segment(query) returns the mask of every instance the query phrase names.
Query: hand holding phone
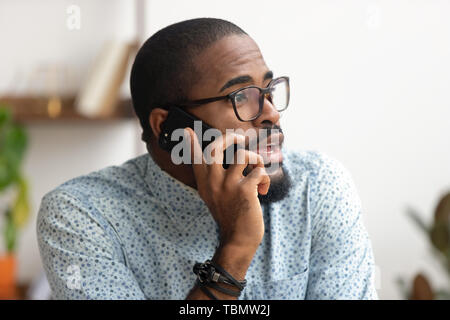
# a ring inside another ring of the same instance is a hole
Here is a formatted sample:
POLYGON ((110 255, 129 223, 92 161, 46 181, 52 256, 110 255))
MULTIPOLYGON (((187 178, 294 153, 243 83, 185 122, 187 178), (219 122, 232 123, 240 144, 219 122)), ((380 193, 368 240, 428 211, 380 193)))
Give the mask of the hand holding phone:
MULTIPOLYGON (((255 250, 259 245, 264 234, 264 224, 261 206, 257 194, 267 194, 270 184, 270 179, 265 170, 262 157, 256 153, 248 150, 242 149, 236 150, 240 159, 244 159, 243 163, 232 163, 226 171, 220 163, 208 164, 204 161, 194 163, 194 157, 199 154, 203 154, 195 132, 189 128, 185 130, 189 133, 191 148, 191 158, 193 162, 193 169, 200 197, 204 200, 214 218, 219 225, 221 245, 228 245, 250 251, 255 250), (255 163, 253 170, 246 177, 242 173, 249 163, 255 163)), ((227 133, 216 139, 212 144, 213 149, 217 150, 219 158, 228 147, 245 142, 245 137, 237 134, 227 133)))
MULTIPOLYGON (((210 126, 203 121, 179 107, 172 107, 169 111, 168 115, 162 126, 162 130, 159 137, 159 146, 170 153, 175 146, 176 145, 181 142, 181 136, 179 140, 172 140, 174 130, 188 128, 195 129, 195 121, 201 122, 201 129, 199 134, 204 135, 207 130, 217 130, 220 134, 220 131, 210 126)), ((236 152, 241 146, 233 144, 224 151, 224 159, 228 160, 223 162, 223 168, 227 169, 236 152)), ((201 148, 203 152, 208 145, 214 141, 214 135, 211 140, 207 140, 198 138, 199 143, 201 140, 201 148)))
MULTIPOLYGON (((161 132, 159 138, 159 146, 163 149, 170 153, 175 146, 176 145, 181 142, 181 139, 177 140, 172 140, 172 135, 175 130, 179 129, 190 128, 194 130, 195 126, 195 121, 201 121, 201 132, 202 136, 208 130, 213 128, 205 123, 200 119, 178 107, 172 107, 169 111, 166 119, 163 123, 161 127, 161 132)), ((211 141, 202 141, 202 150, 204 150, 211 141)))
MULTIPOLYGON (((221 245, 229 245, 242 248, 246 251, 256 250, 264 235, 264 225, 261 206, 257 194, 267 194, 270 184, 270 179, 265 170, 262 157, 256 153, 236 146, 245 145, 245 137, 232 133, 222 134, 212 142, 202 140, 202 145, 194 130, 196 121, 201 120, 178 107, 171 108, 165 121, 162 125, 162 130, 159 139, 159 146, 170 153, 174 146, 180 142, 181 138, 177 141, 172 141, 172 133, 177 129, 182 129, 186 128, 191 146, 191 161, 199 195, 205 202, 220 228, 221 245), (228 148, 233 148, 237 158, 244 161, 224 166, 223 164, 228 148), (213 153, 218 152, 216 161, 208 165, 203 156, 203 152, 209 144, 213 153), (250 173, 244 174, 244 170, 248 167, 249 163, 254 164, 250 173), (194 161, 195 156, 201 156, 200 161, 194 161)), ((212 127, 202 121, 201 130, 202 135, 212 127)))

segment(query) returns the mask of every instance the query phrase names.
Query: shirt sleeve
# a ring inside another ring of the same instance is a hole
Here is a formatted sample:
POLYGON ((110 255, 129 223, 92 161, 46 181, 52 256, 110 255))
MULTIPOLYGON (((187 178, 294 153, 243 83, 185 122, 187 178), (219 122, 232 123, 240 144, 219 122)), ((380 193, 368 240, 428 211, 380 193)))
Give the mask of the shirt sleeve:
POLYGON ((53 299, 145 299, 145 296, 138 284, 133 274, 126 264, 126 257, 121 250, 120 242, 114 234, 114 230, 89 203, 83 202, 64 191, 53 191, 43 197, 38 214, 37 233, 39 248, 45 272, 51 288, 53 299))
POLYGON ((312 237, 310 259, 310 271, 308 280, 307 299, 378 299, 374 283, 374 259, 370 240, 362 221, 361 202, 350 174, 339 162, 324 155, 319 172, 313 180, 310 190, 310 207, 312 214, 312 237))

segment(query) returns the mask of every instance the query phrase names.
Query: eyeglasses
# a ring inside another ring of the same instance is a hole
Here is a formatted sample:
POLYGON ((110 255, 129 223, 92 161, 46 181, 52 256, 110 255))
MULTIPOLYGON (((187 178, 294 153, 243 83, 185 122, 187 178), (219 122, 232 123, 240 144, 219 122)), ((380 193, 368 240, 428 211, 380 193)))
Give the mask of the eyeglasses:
POLYGON ((235 114, 240 121, 252 121, 259 117, 262 113, 265 98, 268 98, 269 102, 275 107, 278 112, 286 110, 288 106, 290 96, 289 77, 279 77, 272 80, 266 88, 261 88, 253 85, 238 89, 226 95, 222 96, 198 100, 183 102, 184 103, 175 104, 180 107, 193 107, 217 101, 229 99, 232 103, 235 114))

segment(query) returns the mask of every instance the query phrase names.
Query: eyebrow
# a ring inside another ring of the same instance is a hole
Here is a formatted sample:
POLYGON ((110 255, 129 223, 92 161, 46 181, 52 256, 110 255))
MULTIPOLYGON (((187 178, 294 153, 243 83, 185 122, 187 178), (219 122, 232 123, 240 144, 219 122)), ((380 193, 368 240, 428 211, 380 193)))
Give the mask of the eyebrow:
MULTIPOLYGON (((221 88, 219 92, 221 92, 228 88, 238 84, 248 83, 253 81, 253 79, 251 76, 247 75, 242 75, 244 76, 239 76, 234 78, 230 80, 221 88)), ((272 79, 273 77, 273 72, 271 71, 267 71, 264 76, 264 81, 268 79, 272 79)))

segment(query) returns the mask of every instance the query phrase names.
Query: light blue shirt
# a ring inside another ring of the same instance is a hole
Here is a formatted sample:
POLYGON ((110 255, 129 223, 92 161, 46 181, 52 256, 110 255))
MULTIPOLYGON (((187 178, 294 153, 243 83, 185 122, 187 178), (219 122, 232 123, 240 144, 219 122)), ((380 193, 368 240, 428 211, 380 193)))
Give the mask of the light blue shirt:
MULTIPOLYGON (((38 216, 37 230, 41 256, 54 299, 184 299, 193 287, 196 277, 192 270, 194 264, 212 258, 219 242, 217 225, 196 190, 183 184, 160 169, 147 153, 117 166, 111 166, 68 181, 43 196, 38 216)), ((374 283, 374 260, 370 240, 363 225, 361 203, 350 174, 339 162, 321 152, 301 151, 285 154, 284 164, 293 181, 293 187, 285 199, 263 208, 265 235, 246 274, 247 284, 239 299, 377 299, 374 283)))

